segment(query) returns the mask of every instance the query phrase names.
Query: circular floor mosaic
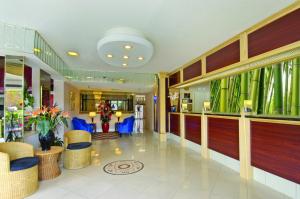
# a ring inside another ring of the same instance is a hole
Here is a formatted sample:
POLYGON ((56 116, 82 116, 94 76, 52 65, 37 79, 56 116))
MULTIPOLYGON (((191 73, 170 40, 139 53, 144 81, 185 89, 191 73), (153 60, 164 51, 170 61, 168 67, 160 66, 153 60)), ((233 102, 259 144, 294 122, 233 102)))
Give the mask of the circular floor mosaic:
POLYGON ((121 161, 116 161, 109 163, 108 164, 104 166, 103 170, 107 173, 114 175, 126 175, 135 173, 140 171, 144 168, 144 164, 138 161, 134 160, 119 160, 121 161))

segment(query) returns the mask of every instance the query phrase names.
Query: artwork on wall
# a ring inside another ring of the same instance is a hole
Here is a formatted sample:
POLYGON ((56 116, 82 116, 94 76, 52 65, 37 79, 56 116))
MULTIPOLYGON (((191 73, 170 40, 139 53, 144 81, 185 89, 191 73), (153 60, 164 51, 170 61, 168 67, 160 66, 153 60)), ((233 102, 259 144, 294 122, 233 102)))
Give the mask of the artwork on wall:
POLYGON ((210 87, 211 94, 210 99, 212 112, 239 113, 244 104, 244 100, 250 100, 252 104, 252 113, 266 115, 279 115, 300 116, 300 58, 296 58, 294 59, 285 61, 261 68, 257 69, 237 75, 218 80, 212 81, 210 87))

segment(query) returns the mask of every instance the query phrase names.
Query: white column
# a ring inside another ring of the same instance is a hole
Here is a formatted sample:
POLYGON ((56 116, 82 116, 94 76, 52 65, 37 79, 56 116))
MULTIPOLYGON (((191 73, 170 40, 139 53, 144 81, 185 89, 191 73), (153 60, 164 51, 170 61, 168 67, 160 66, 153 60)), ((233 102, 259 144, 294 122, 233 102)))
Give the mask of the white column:
MULTIPOLYGON (((53 92, 54 96, 54 103, 62 110, 64 110, 64 80, 54 80, 54 88, 53 92)), ((65 130, 63 126, 59 128, 57 134, 61 139, 63 139, 64 131, 65 130)))
POLYGON ((54 92, 53 90, 54 98, 54 103, 57 104, 60 109, 64 109, 64 80, 54 80, 54 92))
POLYGON ((40 108, 40 68, 38 68, 32 67, 32 94, 34 98, 34 106, 33 108, 35 109, 40 108))

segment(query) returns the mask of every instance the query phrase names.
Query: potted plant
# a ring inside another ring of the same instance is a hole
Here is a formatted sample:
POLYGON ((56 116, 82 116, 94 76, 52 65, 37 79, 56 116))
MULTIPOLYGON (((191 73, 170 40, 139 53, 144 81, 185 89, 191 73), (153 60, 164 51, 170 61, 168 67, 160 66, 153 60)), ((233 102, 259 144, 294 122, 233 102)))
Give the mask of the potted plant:
POLYGON ((107 100, 104 102, 100 103, 99 107, 100 113, 100 119, 102 123, 102 129, 103 133, 108 133, 109 131, 109 122, 111 119, 111 115, 112 117, 113 111, 111 110, 111 106, 108 100, 107 100))
POLYGON ((69 118, 69 114, 66 112, 60 110, 57 106, 58 105, 55 105, 51 107, 43 107, 42 109, 38 109, 32 112, 28 119, 29 121, 28 125, 36 124, 36 129, 39 135, 39 139, 41 146, 42 150, 45 151, 50 150, 51 146, 54 142, 55 138, 54 132, 56 132, 57 128, 62 125, 68 127, 67 118, 69 118))

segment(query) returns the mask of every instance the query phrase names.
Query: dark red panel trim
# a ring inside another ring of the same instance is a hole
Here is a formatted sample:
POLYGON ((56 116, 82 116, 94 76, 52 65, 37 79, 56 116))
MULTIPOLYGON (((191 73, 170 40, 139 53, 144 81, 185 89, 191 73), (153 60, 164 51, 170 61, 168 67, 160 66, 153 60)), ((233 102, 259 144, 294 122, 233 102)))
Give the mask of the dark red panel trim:
POLYGON ((210 118, 209 116, 208 121, 208 148, 233 158, 239 160, 239 124, 238 120, 233 119, 215 118, 210 118))
POLYGON ((279 124, 275 123, 255 122, 251 122, 251 164, 256 167, 279 176, 300 184, 300 126, 298 125, 279 124))
POLYGON ((210 72, 238 62, 240 61, 240 41, 238 40, 234 42, 217 51, 210 55, 206 57, 206 72, 210 72))
POLYGON ((201 145, 201 117, 195 116, 185 116, 185 139, 186 139, 193 142, 198 144, 201 145))
POLYGON ((168 133, 169 131, 169 125, 168 114, 171 110, 170 98, 168 97, 169 95, 169 89, 168 82, 168 78, 166 78, 165 81, 165 86, 166 84, 165 90, 166 88, 165 93, 165 97, 166 103, 165 101, 166 105, 166 119, 165 117, 166 121, 166 128, 165 128, 168 133))
POLYGON ((183 81, 184 81, 194 78, 198 76, 201 76, 202 72, 202 63, 200 59, 199 61, 198 61, 191 65, 183 69, 183 81))
POLYGON ((176 135, 180 136, 180 115, 178 114, 170 114, 170 132, 176 135))
POLYGON ((25 64, 24 71, 24 77, 27 88, 28 86, 29 91, 33 90, 32 89, 32 68, 26 65, 25 64))
POLYGON ((263 27, 253 32, 248 35, 248 49, 249 57, 253 57, 261 54, 275 49, 295 42, 300 40, 300 9, 298 9, 282 17, 263 27))
POLYGON ((5 64, 5 57, 1 56, 0 57, 0 93, 4 93, 4 80, 5 64))
POLYGON ((180 83, 180 71, 177 72, 173 74, 169 77, 169 86, 172 86, 177 84, 180 83))

